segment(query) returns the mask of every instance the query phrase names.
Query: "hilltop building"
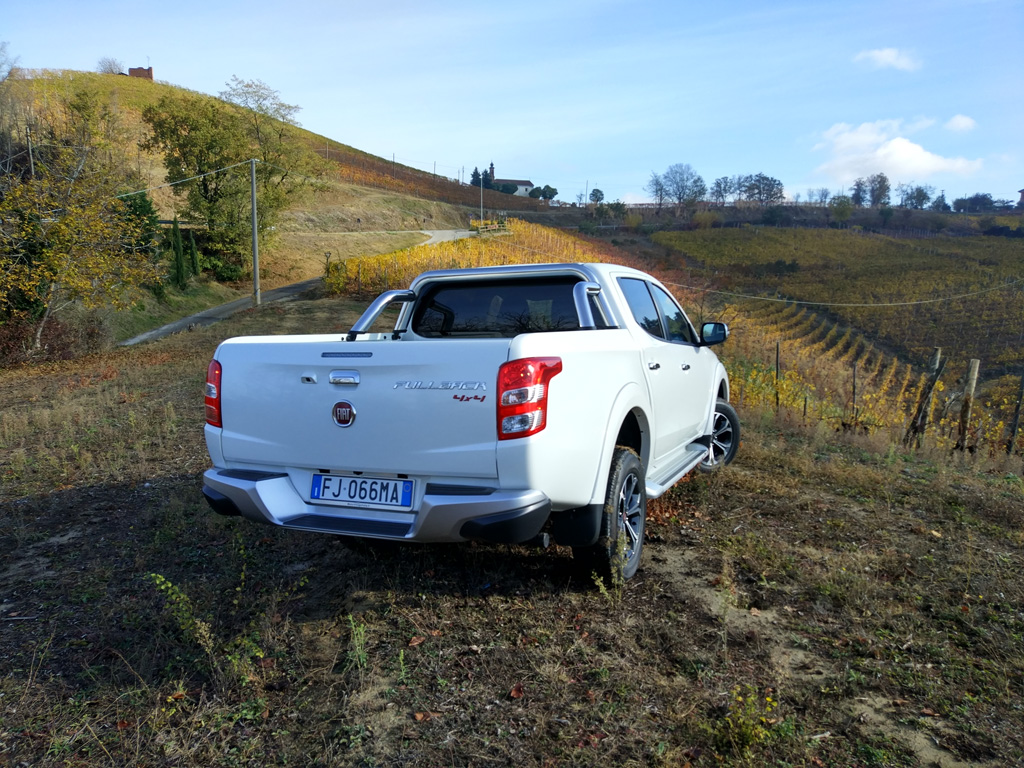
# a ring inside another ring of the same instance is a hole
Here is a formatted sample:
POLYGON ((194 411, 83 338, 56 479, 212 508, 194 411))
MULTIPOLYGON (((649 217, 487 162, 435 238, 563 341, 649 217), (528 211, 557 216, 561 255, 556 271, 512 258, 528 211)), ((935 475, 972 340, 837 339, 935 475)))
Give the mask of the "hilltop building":
POLYGON ((532 181, 528 180, 504 179, 494 179, 492 182, 495 187, 499 187, 503 184, 513 184, 517 186, 517 190, 513 195, 520 196, 529 196, 529 192, 534 188, 532 181))
POLYGON ((153 72, 152 67, 142 68, 138 67, 136 68, 129 68, 128 72, 128 76, 146 79, 153 81, 153 72))
POLYGON ((497 188, 505 184, 515 185, 517 189, 513 195, 527 197, 535 185, 530 180, 510 179, 496 179, 493 161, 490 165, 489 171, 493 186, 497 188))
POLYGON ((1022 190, 1018 190, 1018 191, 1021 196, 1020 201, 1019 199, 1018 205, 1019 207, 1024 208, 1024 189, 1020 189, 1022 190))

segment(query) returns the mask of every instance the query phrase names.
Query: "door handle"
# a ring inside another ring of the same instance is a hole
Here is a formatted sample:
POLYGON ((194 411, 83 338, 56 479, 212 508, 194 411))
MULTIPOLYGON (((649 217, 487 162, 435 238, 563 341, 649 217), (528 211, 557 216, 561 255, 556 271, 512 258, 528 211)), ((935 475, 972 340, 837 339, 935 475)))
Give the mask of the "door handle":
POLYGON ((691 367, 690 364, 686 363, 682 363, 680 368, 684 371, 688 371, 691 367))
POLYGON ((651 370, 657 370, 661 367, 659 363, 655 362, 649 362, 647 367, 651 370))

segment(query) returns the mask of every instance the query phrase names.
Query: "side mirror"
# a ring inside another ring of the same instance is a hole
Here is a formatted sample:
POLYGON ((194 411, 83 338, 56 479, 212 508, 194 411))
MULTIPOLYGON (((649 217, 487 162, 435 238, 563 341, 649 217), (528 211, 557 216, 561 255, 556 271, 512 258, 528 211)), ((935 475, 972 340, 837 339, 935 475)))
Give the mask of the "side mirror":
POLYGON ((710 346, 724 342, 729 337, 729 331, 726 323, 715 322, 703 323, 701 332, 702 342, 702 346, 710 346))

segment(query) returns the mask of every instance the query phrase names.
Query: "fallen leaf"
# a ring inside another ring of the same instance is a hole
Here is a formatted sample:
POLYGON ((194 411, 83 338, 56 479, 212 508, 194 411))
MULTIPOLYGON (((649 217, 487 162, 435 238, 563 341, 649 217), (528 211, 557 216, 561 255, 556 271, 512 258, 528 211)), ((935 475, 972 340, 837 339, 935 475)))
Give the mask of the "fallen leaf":
POLYGON ((940 715, 932 709, 928 708, 923 708, 920 713, 922 716, 935 717, 939 717, 940 715))
POLYGON ((512 688, 509 694, 511 698, 516 699, 521 699, 524 695, 524 691, 523 686, 521 682, 517 682, 512 688))
POLYGON ((116 725, 118 731, 126 730, 134 725, 134 721, 119 720, 116 725))
POLYGON ((261 668, 266 669, 273 668, 277 662, 272 658, 262 658, 257 662, 257 666, 261 668))
POLYGON ((910 701, 905 699, 896 699, 892 701, 893 706, 904 706, 910 703, 910 701))
POLYGON ((942 538, 942 533, 936 530, 931 530, 930 532, 934 537, 938 538, 942 538))
POLYGON ((474 653, 479 654, 482 652, 482 648, 480 646, 476 645, 470 645, 468 649, 474 653))
POLYGON ((761 611, 754 607, 749 608, 749 613, 754 616, 757 616, 761 614, 761 611))
POLYGON ((170 695, 170 699, 177 700, 182 700, 185 696, 185 692, 178 691, 170 695))
POLYGON ((431 630, 427 633, 432 637, 440 637, 443 633, 439 630, 431 630))
POLYGON ((423 722, 431 720, 440 717, 440 713, 436 712, 428 711, 423 711, 414 713, 414 719, 419 722, 423 722))
POLYGON ((419 645, 426 641, 426 636, 415 636, 409 641, 408 646, 410 647, 414 647, 419 645))

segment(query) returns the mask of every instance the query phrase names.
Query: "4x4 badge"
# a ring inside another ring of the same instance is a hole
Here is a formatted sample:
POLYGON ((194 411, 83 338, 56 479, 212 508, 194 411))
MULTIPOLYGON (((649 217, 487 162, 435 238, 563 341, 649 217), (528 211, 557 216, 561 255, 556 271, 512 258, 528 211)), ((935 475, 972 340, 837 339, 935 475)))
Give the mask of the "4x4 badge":
POLYGON ((338 426, 345 428, 349 427, 354 423, 356 416, 356 412, 352 404, 346 401, 341 401, 334 404, 332 411, 332 415, 335 422, 338 426))

